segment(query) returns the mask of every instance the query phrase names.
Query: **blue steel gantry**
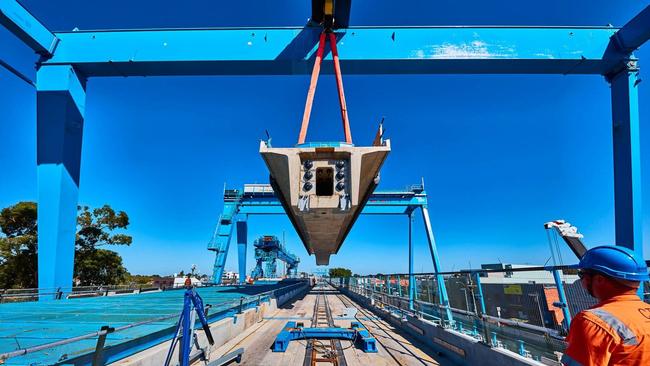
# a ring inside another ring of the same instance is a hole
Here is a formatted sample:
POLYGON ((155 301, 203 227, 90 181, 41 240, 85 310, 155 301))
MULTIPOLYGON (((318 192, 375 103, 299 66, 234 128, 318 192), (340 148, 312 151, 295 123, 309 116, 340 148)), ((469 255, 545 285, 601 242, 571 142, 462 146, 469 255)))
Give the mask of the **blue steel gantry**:
MULTIPOLYGON (((243 190, 229 189, 224 189, 224 207, 211 240, 208 245, 208 249, 216 252, 212 281, 220 284, 234 227, 237 227, 238 258, 240 283, 245 280, 248 216, 253 215, 287 215, 270 185, 266 184, 246 184, 243 190)), ((406 215, 408 219, 409 283, 409 307, 413 309, 416 289, 414 274, 414 255, 412 237, 412 215, 417 209, 421 210, 429 248, 435 273, 440 271, 440 263, 433 231, 429 217, 427 195, 422 185, 413 185, 409 189, 389 191, 375 191, 368 200, 361 214, 368 215, 406 215)), ((439 298, 441 305, 447 308, 447 316, 451 321, 451 312, 448 307, 449 303, 445 283, 441 275, 437 278, 439 298)))
MULTIPOLYGON (((51 32, 15 0, 0 0, 0 23, 40 55, 36 80, 37 106, 37 149, 39 273, 38 288, 70 290, 72 283, 76 215, 87 82, 94 77, 121 76, 212 75, 289 75, 310 73, 321 27, 312 22, 297 28, 171 29, 119 30, 51 32)), ((603 27, 351 27, 335 29, 342 70, 347 74, 581 74, 602 75, 611 87, 616 244, 630 248, 642 255, 641 166, 638 99, 639 72, 633 51, 650 39, 650 6, 621 28, 603 27)), ((323 62, 330 65, 333 59, 329 53, 323 62)))
POLYGON ((254 243, 256 265, 252 272, 251 277, 257 279, 262 277, 271 278, 277 278, 277 260, 283 261, 286 265, 286 275, 291 278, 297 278, 297 270, 300 259, 296 255, 289 253, 277 237, 273 236, 261 236, 254 243))

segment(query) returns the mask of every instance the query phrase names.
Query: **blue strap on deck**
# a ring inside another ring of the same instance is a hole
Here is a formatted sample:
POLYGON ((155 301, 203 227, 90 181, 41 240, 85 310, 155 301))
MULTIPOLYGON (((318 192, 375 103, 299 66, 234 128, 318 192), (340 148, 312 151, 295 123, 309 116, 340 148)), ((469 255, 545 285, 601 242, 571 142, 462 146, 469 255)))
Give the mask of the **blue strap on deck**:
POLYGON ((375 338, 371 336, 367 329, 359 322, 352 322, 350 328, 331 327, 323 328, 305 328, 302 324, 298 324, 293 321, 289 321, 275 339, 273 346, 273 352, 285 352, 290 341, 302 339, 338 339, 349 340, 353 342, 362 350, 367 353, 377 353, 376 341, 375 338))

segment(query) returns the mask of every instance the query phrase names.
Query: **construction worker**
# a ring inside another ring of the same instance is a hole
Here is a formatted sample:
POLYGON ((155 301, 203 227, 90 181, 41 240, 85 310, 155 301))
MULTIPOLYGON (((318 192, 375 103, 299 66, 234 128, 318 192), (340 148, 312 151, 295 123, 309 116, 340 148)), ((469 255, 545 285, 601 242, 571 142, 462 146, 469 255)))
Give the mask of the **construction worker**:
POLYGON ((582 286, 600 302, 591 308, 581 312, 572 320, 567 339, 568 347, 562 358, 562 363, 567 366, 650 365, 650 305, 642 301, 637 294, 640 283, 649 280, 648 271, 645 261, 635 252, 619 246, 600 246, 588 250, 581 259, 578 266, 582 286))

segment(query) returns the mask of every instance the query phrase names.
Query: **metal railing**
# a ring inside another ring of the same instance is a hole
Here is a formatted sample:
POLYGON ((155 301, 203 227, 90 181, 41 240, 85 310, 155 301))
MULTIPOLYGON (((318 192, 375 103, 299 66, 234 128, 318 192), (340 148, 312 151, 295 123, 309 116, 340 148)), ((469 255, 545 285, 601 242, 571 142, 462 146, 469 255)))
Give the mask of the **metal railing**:
MULTIPOLYGON (((62 346, 90 339, 97 339, 97 346, 93 352, 80 357, 90 361, 94 365, 103 365, 106 361, 106 356, 104 350, 107 335, 124 331, 132 328, 177 318, 180 316, 180 310, 176 313, 162 316, 114 328, 109 325, 102 326, 98 331, 57 341, 30 347, 22 348, 9 352, 0 354, 0 365, 7 359, 43 351, 62 346)), ((215 304, 210 304, 206 305, 205 310, 206 316, 211 323, 224 318, 241 314, 244 310, 258 306, 264 302, 269 302, 271 298, 277 298, 303 286, 307 286, 308 282, 303 281, 276 289, 256 294, 228 300, 215 304)), ((165 332, 157 332, 159 344, 171 338, 175 327, 175 323, 170 323, 165 332)), ((72 360, 66 360, 67 363, 72 360)))
MULTIPOLYGON (((409 274, 384 274, 369 276, 330 279, 332 284, 367 298, 372 303, 397 317, 413 316, 430 321, 440 326, 467 334, 491 346, 505 348, 524 356, 553 364, 566 347, 564 337, 567 333, 571 318, 581 311, 596 304, 596 300, 582 288, 576 271, 565 266, 549 267, 530 267, 479 269, 467 271, 413 274, 411 278, 416 284, 411 287, 409 274), (446 295, 441 296, 441 288, 438 278, 443 278, 446 295)), ((645 285, 646 301, 649 301, 647 282, 645 285)))
POLYGON ((139 293, 154 291, 161 291, 171 289, 171 287, 147 285, 145 284, 131 284, 129 285, 110 285, 88 286, 81 286, 65 288, 34 288, 12 289, 0 289, 0 303, 15 302, 37 301, 41 297, 47 297, 51 299, 62 299, 86 297, 105 296, 118 294, 139 293))

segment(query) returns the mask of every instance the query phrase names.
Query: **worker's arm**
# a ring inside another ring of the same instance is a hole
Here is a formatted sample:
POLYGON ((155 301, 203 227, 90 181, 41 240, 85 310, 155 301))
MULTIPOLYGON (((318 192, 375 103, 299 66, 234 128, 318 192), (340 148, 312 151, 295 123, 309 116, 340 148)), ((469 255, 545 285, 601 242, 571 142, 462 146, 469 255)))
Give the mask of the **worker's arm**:
POLYGON ((613 336, 606 330, 595 322, 584 315, 584 313, 580 313, 572 320, 567 340, 568 346, 562 358, 562 363, 566 366, 597 366, 608 365, 610 360, 612 350, 615 345, 613 336))

